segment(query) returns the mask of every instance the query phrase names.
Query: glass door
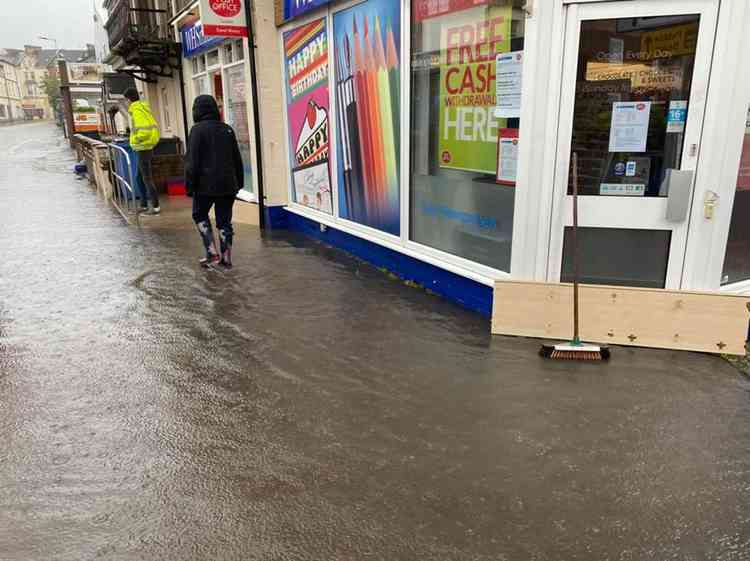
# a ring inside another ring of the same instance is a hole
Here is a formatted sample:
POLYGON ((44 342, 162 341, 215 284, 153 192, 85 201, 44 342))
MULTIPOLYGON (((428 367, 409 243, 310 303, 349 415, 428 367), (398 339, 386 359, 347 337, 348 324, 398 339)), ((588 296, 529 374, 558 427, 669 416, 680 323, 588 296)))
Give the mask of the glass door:
POLYGON ((548 275, 549 281, 572 281, 572 152, 578 155, 579 225, 578 241, 583 283, 680 289, 694 187, 694 175, 699 163, 701 135, 718 7, 718 0, 635 0, 627 2, 603 2, 568 5, 566 20, 565 55, 548 275))

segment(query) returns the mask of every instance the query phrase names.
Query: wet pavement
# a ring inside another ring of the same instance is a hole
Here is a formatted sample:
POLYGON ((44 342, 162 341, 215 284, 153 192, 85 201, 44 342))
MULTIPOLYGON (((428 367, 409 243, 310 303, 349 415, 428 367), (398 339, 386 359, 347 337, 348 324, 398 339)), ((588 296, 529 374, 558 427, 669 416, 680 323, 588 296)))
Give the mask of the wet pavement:
POLYGON ((610 365, 548 362, 536 357, 536 341, 490 336, 488 321, 423 292, 402 285, 339 252, 284 234, 262 239, 255 227, 239 226, 235 270, 226 275, 198 269, 199 241, 191 226, 130 228, 70 171, 73 159, 54 125, 38 124, 0 129, 0 555, 0 560, 644 560, 750 560, 750 381, 719 358, 696 354, 618 348, 610 365))

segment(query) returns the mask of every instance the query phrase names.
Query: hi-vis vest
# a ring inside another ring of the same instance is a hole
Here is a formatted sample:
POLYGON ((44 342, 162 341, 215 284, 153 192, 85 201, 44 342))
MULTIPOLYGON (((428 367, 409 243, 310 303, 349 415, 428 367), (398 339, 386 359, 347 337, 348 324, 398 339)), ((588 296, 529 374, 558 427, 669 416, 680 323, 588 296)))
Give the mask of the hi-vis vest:
POLYGON ((160 140, 160 136, 157 124, 148 104, 142 100, 131 103, 128 110, 131 116, 131 132, 129 140, 133 150, 138 151, 150 150, 154 148, 160 140))

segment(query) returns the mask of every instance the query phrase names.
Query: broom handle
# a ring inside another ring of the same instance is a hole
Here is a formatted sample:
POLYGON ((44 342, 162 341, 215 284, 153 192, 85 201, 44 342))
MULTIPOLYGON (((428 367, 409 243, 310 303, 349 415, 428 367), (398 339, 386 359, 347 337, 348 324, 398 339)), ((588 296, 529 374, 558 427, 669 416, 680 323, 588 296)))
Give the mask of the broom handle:
POLYGON ((578 221, 578 162, 577 153, 573 152, 572 156, 573 192, 573 226, 572 235, 573 257, 573 298, 574 308, 573 312, 574 334, 574 342, 580 342, 579 333, 579 255, 577 239, 578 221))

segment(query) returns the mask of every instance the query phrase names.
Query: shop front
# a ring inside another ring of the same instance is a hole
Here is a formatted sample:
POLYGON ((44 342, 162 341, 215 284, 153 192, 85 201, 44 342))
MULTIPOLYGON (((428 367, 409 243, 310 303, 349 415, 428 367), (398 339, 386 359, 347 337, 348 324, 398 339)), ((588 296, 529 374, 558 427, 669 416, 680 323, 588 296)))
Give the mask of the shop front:
POLYGON ((198 95, 207 94, 214 96, 219 106, 222 119, 235 129, 245 167, 245 187, 237 197, 247 201, 257 201, 257 177, 252 172, 256 165, 253 135, 251 91, 249 77, 248 52, 247 40, 242 38, 231 38, 204 36, 202 23, 197 17, 197 2, 194 10, 175 22, 175 27, 180 36, 183 50, 183 69, 185 94, 189 125, 193 124, 191 110, 193 101, 198 95))
POLYGON ((284 7, 278 38, 282 61, 288 196, 286 212, 291 223, 488 314, 493 282, 505 278, 558 282, 572 279, 572 154, 577 154, 580 200, 580 248, 585 283, 672 289, 750 291, 750 237, 743 195, 750 190, 750 141, 745 142, 749 128, 750 74, 736 71, 747 63, 742 31, 750 24, 750 5, 724 0, 596 0, 533 2, 518 0, 368 0, 355 3, 294 3, 284 7), (474 292, 471 303, 460 292, 474 292))

